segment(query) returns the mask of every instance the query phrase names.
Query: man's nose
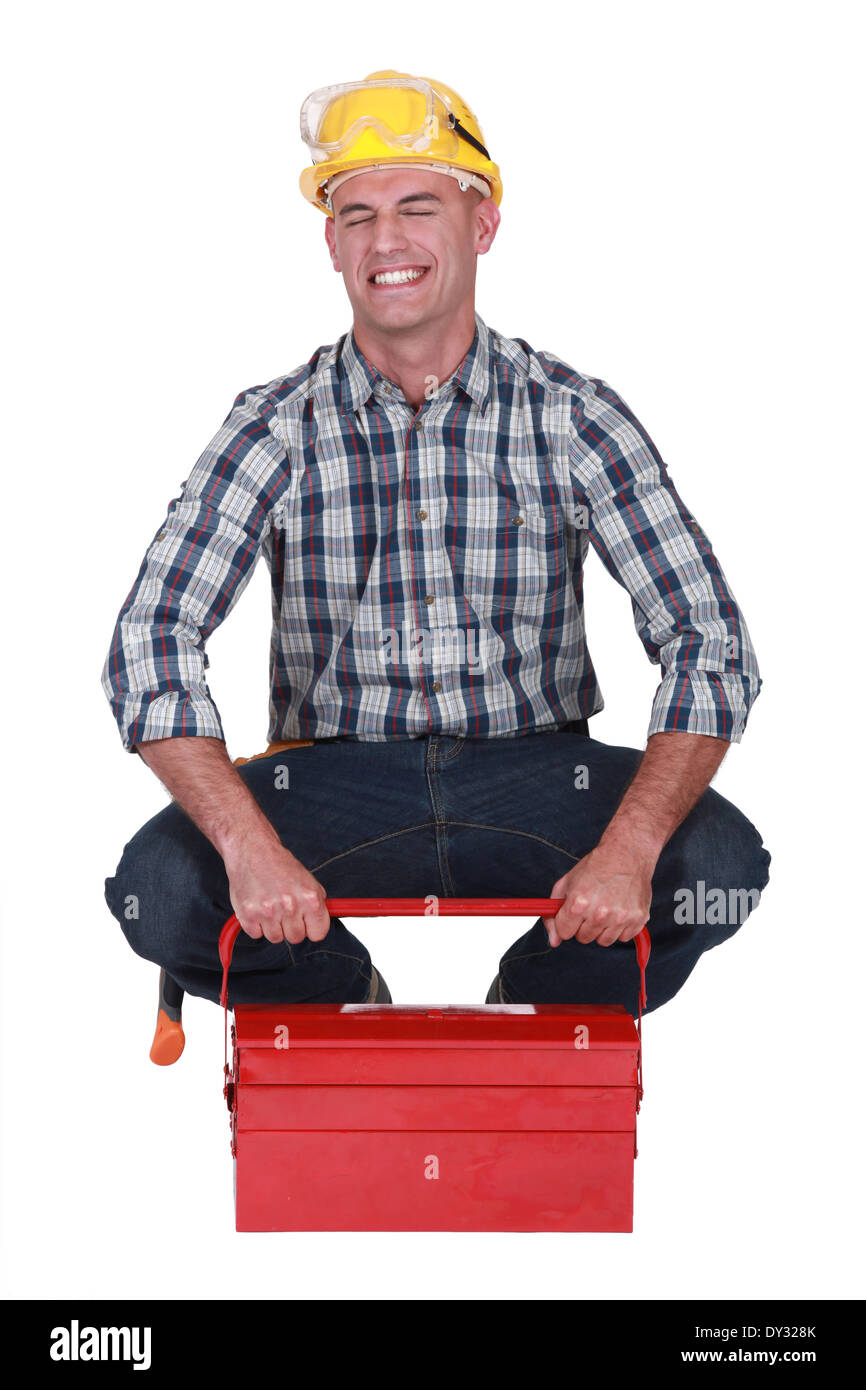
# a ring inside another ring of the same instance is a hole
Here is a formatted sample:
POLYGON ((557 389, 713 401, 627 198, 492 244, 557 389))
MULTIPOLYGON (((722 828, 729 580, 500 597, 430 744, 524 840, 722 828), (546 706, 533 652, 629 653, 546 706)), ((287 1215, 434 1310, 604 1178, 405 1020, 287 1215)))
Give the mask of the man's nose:
POLYGON ((404 247, 407 241, 405 222, 401 221, 400 214, 396 212, 390 213, 381 211, 377 214, 372 244, 375 251, 380 254, 386 254, 390 251, 404 247))

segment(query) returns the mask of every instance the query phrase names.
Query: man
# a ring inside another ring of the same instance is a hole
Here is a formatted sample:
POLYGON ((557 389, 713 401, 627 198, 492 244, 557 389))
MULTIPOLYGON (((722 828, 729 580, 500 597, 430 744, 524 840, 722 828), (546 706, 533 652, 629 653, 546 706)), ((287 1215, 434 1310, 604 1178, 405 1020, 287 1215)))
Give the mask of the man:
POLYGON ((647 983, 651 1009, 673 997, 703 952, 733 934, 757 902, 771 860, 754 825, 708 786, 731 742, 739 742, 761 681, 746 625, 705 534, 681 501, 652 440, 613 388, 488 327, 474 307, 476 260, 492 246, 500 220, 501 180, 472 111, 443 84, 390 71, 311 94, 302 108, 302 133, 315 161, 300 178, 303 194, 326 214, 326 245, 353 307, 353 329, 291 374, 242 393, 170 508, 119 616, 102 678, 126 747, 143 757, 175 799, 128 843, 106 899, 136 952, 162 965, 184 990, 218 999, 217 933, 233 909, 243 927, 232 965, 231 1002, 391 1001, 365 947, 323 905, 329 896, 552 896, 566 899, 555 918, 541 919, 504 954, 487 1002, 621 1003, 638 1012, 633 937, 648 922, 653 943, 647 983), (641 643, 662 672, 643 753, 590 739, 586 720, 603 706, 584 638, 581 568, 590 545, 631 597, 641 643), (205 640, 232 608, 262 554, 273 576, 269 753, 233 766, 205 676, 205 640))

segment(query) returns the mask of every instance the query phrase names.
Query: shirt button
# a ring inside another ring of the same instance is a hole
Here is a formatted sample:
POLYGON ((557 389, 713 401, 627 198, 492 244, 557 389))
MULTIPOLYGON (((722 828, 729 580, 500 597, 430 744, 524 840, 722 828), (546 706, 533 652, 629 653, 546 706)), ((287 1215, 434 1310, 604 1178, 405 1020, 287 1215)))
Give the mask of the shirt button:
POLYGON ((520 525, 524 524, 524 518, 519 515, 512 519, 515 525, 520 525))
POLYGON ((442 688, 440 681, 435 681, 432 685, 432 691, 436 693, 440 693, 442 688))
POLYGON ((428 595, 424 597, 424 603, 429 606, 435 602, 435 597, 432 595, 428 595))
POLYGON ((426 520, 428 514, 426 510, 422 509, 418 509, 416 512, 416 518, 420 520, 426 520))

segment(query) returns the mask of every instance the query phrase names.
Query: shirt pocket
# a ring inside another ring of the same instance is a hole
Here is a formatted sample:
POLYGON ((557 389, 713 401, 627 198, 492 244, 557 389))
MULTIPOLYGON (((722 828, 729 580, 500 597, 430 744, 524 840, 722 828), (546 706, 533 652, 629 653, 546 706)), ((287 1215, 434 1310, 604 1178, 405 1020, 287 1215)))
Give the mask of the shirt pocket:
POLYGON ((564 518, 557 509, 527 504, 519 513, 523 518, 523 525, 514 528, 520 532, 522 565, 522 588, 527 595, 545 601, 561 590, 567 578, 568 569, 567 534, 564 518))
POLYGON ((452 545, 448 547, 456 584, 477 607, 494 608, 497 603, 517 607, 536 608, 563 580, 566 558, 565 522, 559 513, 535 503, 521 504, 513 499, 482 493, 463 503, 465 520, 452 530, 452 545))

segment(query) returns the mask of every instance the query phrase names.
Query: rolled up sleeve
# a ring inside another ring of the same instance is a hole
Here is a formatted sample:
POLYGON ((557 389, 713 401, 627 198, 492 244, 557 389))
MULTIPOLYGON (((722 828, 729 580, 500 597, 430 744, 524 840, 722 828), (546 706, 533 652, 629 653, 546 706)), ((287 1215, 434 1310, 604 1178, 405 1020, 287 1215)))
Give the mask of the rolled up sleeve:
POLYGON ((705 533, 678 494, 656 446, 620 396, 604 381, 592 379, 573 397, 569 457, 575 501, 586 509, 588 538, 610 574, 631 596, 636 629, 650 661, 661 666, 663 674, 652 705, 648 734, 673 731, 707 735, 739 743, 762 683, 754 649, 745 620, 705 533))
POLYGON ((198 459, 145 554, 133 587, 120 610, 102 672, 102 683, 127 751, 135 751, 136 744, 163 738, 195 736, 225 739, 220 715, 204 676, 209 661, 204 647, 209 636, 229 614, 252 576, 274 507, 288 486, 289 462, 273 410, 257 388, 239 395, 221 428, 198 459))

